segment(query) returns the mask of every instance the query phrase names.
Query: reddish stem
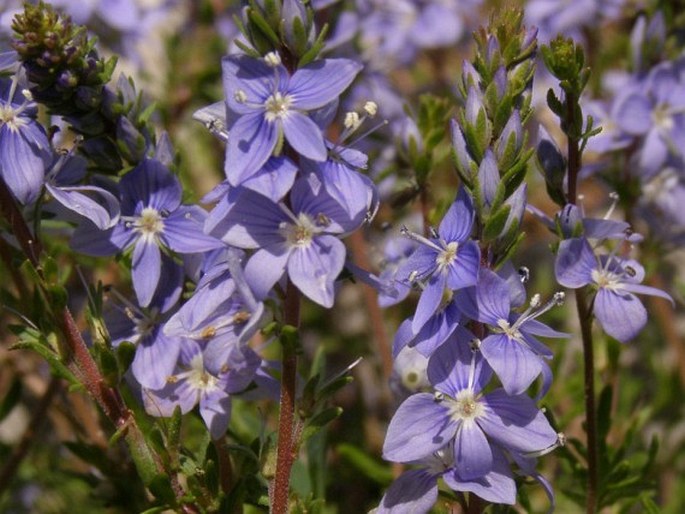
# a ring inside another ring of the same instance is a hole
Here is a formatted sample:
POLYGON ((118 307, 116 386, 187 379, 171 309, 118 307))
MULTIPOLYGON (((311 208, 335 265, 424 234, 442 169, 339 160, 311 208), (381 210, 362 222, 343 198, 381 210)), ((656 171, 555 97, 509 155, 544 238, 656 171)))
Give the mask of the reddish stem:
MULTIPOLYGON (((289 344, 282 344, 282 361, 279 420, 278 427, 278 441, 277 458, 272 500, 272 514, 287 514, 288 508, 290 474, 295 457, 293 453, 294 441, 294 427, 297 363, 296 349, 289 344)), ((284 304, 284 324, 298 328, 300 316, 300 293, 292 283, 288 280, 284 304)))

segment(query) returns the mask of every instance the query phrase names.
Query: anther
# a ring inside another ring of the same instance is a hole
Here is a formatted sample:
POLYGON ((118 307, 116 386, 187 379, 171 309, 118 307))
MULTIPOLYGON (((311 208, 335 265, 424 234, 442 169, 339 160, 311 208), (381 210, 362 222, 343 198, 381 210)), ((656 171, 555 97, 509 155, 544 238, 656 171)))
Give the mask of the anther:
POLYGON ((480 350, 481 343, 481 339, 475 338, 470 341, 469 342, 469 346, 472 352, 476 352, 480 350))
POLYGON ((559 291, 554 294, 553 298, 555 305, 560 306, 564 304, 566 295, 564 291, 559 291))
POLYGON ((434 401, 437 402, 442 402, 444 399, 444 394, 436 391, 434 394, 434 401))
POLYGON ((245 103, 248 99, 247 95, 244 90, 240 89, 237 89, 234 93, 234 98, 236 102, 241 103, 245 103))
POLYGON ((364 110, 370 117, 374 117, 377 114, 378 110, 378 106, 375 102, 371 101, 367 101, 364 105, 364 110))
POLYGON ((280 56, 277 52, 273 51, 268 53, 264 56, 264 60, 268 66, 273 67, 275 67, 281 64, 281 60, 280 56))
POLYGON ((354 131, 361 125, 361 120, 358 113, 354 112, 355 111, 350 111, 345 114, 344 122, 344 126, 346 129, 354 131))
POLYGON ((519 268, 517 272, 522 283, 526 283, 529 281, 530 277, 530 272, 529 268, 523 266, 519 268))
POLYGON ((536 308, 540 305, 541 301, 541 296, 538 292, 532 296, 529 304, 531 308, 536 308))

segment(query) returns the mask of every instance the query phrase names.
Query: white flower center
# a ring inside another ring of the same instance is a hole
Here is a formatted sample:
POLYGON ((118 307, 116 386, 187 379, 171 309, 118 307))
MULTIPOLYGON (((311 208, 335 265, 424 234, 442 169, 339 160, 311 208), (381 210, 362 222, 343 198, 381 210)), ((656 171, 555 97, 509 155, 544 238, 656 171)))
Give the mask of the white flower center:
POLYGON ((518 328, 517 324, 511 325, 507 320, 503 319, 499 319, 497 323, 500 329, 511 339, 518 341, 522 340, 522 336, 518 328))
POLYGON ((135 227, 142 235, 142 237, 148 240, 154 239, 156 235, 164 230, 164 223, 161 215, 155 208, 149 207, 145 207, 142 211, 140 216, 135 223, 135 227))
POLYGON ((458 242, 450 242, 443 251, 438 254, 436 258, 436 263, 438 266, 439 270, 441 270, 447 266, 451 265, 455 261, 458 248, 458 242))
POLYGON ((311 243, 313 236, 320 232, 320 230, 306 214, 300 213, 297 220, 297 223, 292 223, 284 222, 280 224, 279 231, 290 246, 304 247, 308 247, 311 243))
POLYGON ((204 367, 202 354, 198 353, 191 361, 190 365, 190 369, 187 373, 187 380, 191 387, 195 389, 209 391, 213 390, 217 385, 218 379, 206 371, 204 367))
POLYGON ((466 389, 459 392, 454 400, 451 401, 450 417, 455 420, 460 420, 466 422, 470 422, 475 420, 479 417, 483 415, 484 411, 483 405, 477 400, 472 390, 466 389))
POLYGON ((652 119, 655 125, 665 131, 669 131, 673 129, 674 125, 673 117, 668 105, 664 104, 658 104, 652 112, 652 119))
POLYGON ((614 289, 620 288, 621 281, 619 275, 615 273, 610 271, 604 270, 592 269, 591 276, 592 280, 596 283, 599 288, 614 289))
POLYGON ((0 125, 7 125, 12 132, 17 132, 22 126, 26 124, 26 120, 20 117, 19 115, 23 109, 23 107, 15 108, 9 103, 5 105, 0 104, 0 125))
POLYGON ((266 110, 265 115, 265 119, 269 122, 284 118, 287 114, 292 103, 292 95, 287 95, 283 96, 280 92, 277 92, 268 97, 264 105, 266 110))

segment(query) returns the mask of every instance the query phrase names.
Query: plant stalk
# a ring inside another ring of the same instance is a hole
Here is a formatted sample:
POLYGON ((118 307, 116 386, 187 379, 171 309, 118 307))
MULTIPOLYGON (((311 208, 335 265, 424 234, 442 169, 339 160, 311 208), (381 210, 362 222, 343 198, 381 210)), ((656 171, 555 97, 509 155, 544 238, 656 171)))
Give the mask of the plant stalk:
MULTIPOLYGON (((595 397, 594 374, 594 352, 592 330, 592 315, 588 307, 587 298, 587 287, 575 290, 576 305, 581 331, 583 350, 584 376, 584 398, 586 418, 585 426, 587 441, 587 455, 586 514, 593 514, 597 513, 598 475, 598 442, 595 397)), ((576 205, 578 197, 578 177, 580 169, 581 157, 579 141, 574 135, 567 133, 568 145, 568 202, 576 205)), ((578 100, 575 95, 567 91, 566 102, 567 112, 566 127, 574 127, 576 123, 575 116, 575 107, 578 100)))
MULTIPOLYGON (((297 349, 290 344, 282 344, 282 361, 279 420, 278 425, 278 441, 276 471, 274 483, 271 510, 271 514, 287 514, 288 509, 290 474, 294 460, 293 450, 294 446, 295 406, 297 365, 297 349)), ((288 280, 284 304, 284 324, 299 328, 301 292, 288 280)))

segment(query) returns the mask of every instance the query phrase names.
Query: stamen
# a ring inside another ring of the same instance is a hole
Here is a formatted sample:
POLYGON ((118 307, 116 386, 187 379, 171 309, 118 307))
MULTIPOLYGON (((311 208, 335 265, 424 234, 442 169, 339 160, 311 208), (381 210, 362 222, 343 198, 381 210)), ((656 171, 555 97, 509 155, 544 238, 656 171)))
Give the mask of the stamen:
POLYGON ((370 117, 374 117, 377 114, 378 110, 378 106, 375 102, 371 101, 367 101, 364 105, 364 110, 370 117))
POLYGON ((268 66, 272 67, 276 67, 280 65, 282 61, 281 60, 280 56, 277 52, 273 51, 268 53, 264 56, 264 60, 268 66))
POLYGON ((441 402, 444 400, 445 396, 442 392, 440 392, 436 391, 434 394, 434 401, 437 402, 441 402))
POLYGON ((529 268, 523 266, 519 268, 517 272, 519 276, 520 280, 524 284, 528 282, 530 278, 530 272, 529 268))
POLYGON ((353 111, 345 113, 344 123, 344 127, 350 131, 354 131, 358 129, 362 122, 359 116, 359 114, 353 111))
POLYGON ((241 89, 237 89, 234 93, 234 97, 235 101, 242 104, 247 102, 248 98, 246 93, 245 91, 241 89))
POLYGON ((617 192, 613 192, 609 193, 609 197, 612 201, 612 202, 606 214, 605 214, 603 219, 609 219, 615 209, 617 205, 619 200, 619 196, 617 192))

